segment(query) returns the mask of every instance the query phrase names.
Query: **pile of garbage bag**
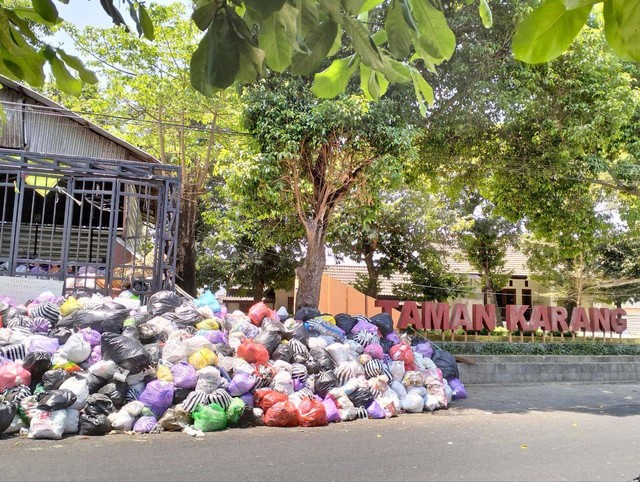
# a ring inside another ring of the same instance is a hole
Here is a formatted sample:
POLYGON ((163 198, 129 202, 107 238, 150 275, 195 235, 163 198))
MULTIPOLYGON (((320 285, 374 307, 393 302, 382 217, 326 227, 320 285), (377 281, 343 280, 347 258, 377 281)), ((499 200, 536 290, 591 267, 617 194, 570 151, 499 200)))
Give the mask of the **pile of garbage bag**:
POLYGON ((390 315, 379 314, 372 317, 322 314, 316 309, 303 308, 291 316, 284 309, 274 312, 263 303, 256 303, 247 314, 237 311, 228 314, 209 291, 196 300, 186 300, 167 290, 152 295, 145 306, 128 308, 119 299, 79 293, 60 299, 47 292, 25 305, 18 305, 6 298, 0 300, 0 434, 28 434, 28 438, 59 439, 65 434, 100 435, 115 432, 157 433, 163 431, 184 431, 193 435, 225 429, 264 425, 275 427, 311 427, 368 418, 391 418, 400 414, 446 409, 453 399, 466 397, 454 356, 428 341, 397 334, 390 315))

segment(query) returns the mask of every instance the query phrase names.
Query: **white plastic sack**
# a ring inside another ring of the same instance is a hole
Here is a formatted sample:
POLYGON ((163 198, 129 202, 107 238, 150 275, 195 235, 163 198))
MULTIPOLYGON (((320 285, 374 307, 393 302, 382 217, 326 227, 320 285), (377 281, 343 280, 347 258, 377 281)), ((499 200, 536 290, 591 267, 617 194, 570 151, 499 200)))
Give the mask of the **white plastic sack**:
POLYGON ((357 379, 356 378, 352 378, 348 380, 341 386, 341 387, 345 394, 349 395, 356 391, 359 387, 359 383, 357 379))
POLYGON ((183 341, 183 346, 188 357, 201 349, 206 348, 212 351, 214 350, 213 344, 205 337, 201 335, 196 335, 183 341))
POLYGON ((181 361, 187 361, 186 350, 182 342, 179 337, 170 337, 165 344, 162 350, 162 359, 168 362, 173 364, 178 363, 181 361))
POLYGON ((61 439, 64 431, 65 421, 67 413, 66 410, 58 410, 50 412, 40 410, 36 410, 35 414, 31 421, 28 436, 28 438, 35 439, 61 439))
POLYGON ((66 434, 70 433, 74 434, 78 433, 79 429, 79 411, 75 409, 70 408, 66 410, 66 416, 64 424, 63 433, 66 434))
POLYGON ((447 404, 451 403, 453 399, 453 391, 449 385, 447 380, 443 378, 444 390, 445 388, 445 393, 447 400, 447 404))
POLYGON ((2 434, 11 434, 19 432, 22 428, 27 428, 23 421, 22 420, 17 414, 10 425, 2 434))
POLYGON ((273 383, 273 390, 290 395, 294 390, 294 383, 290 373, 284 370, 279 372, 274 376, 273 383))
POLYGON ((88 342, 86 342, 81 334, 77 333, 71 335, 67 341, 60 350, 61 353, 66 359, 75 363, 82 363, 90 356, 92 348, 88 342))
POLYGON ((325 348, 328 346, 326 340, 320 337, 310 337, 308 340, 308 346, 310 350, 314 348, 325 348))
POLYGON ((407 390, 401 382, 393 380, 389 385, 391 390, 395 392, 399 398, 400 399, 404 399, 407 395, 407 390))
POLYGON ((145 406, 142 402, 136 400, 128 403, 123 406, 121 410, 126 410, 128 413, 134 417, 138 417, 142 412, 145 406))
POLYGON ((157 316, 146 322, 146 324, 152 326, 158 334, 165 333, 168 337, 174 332, 174 328, 171 322, 165 318, 161 316, 157 316))
POLYGON ((293 370, 292 365, 289 363, 283 360, 279 360, 275 361, 274 366, 277 372, 284 371, 286 371, 291 374, 293 370))
POLYGON ((110 422, 113 430, 122 431, 131 431, 135 422, 136 417, 130 414, 124 407, 117 412, 118 413, 113 413, 108 416, 110 422))
POLYGON ((420 395, 416 394, 409 394, 405 397, 400 400, 401 404, 401 408, 407 412, 412 413, 417 413, 422 412, 425 406, 424 400, 420 395))
POLYGON ((83 408, 86 404, 89 394, 88 384, 86 380, 78 379, 74 377, 71 377, 66 380, 60 385, 60 389, 67 389, 73 392, 76 396, 76 402, 69 408, 79 410, 83 408))
POLYGON ((136 385, 141 382, 143 382, 146 375, 147 374, 143 371, 140 372, 136 374, 130 374, 127 372, 125 380, 128 386, 130 387, 136 385))
POLYGON ((118 368, 116 364, 113 360, 99 360, 94 364, 89 367, 88 371, 92 374, 100 378, 107 380, 111 380, 117 369, 118 368))
POLYGON ((392 361, 389 365, 389 370, 391 374, 394 382, 395 381, 401 382, 404 376, 405 370, 404 363, 401 361, 392 361))
POLYGON ((349 361, 350 359, 349 351, 349 347, 343 344, 339 343, 334 343, 327 346, 326 350, 336 366, 340 365, 349 361))
POLYGON ((235 351, 239 347, 246 338, 245 334, 241 332, 233 332, 228 334, 228 342, 229 346, 233 348, 235 351))
POLYGON ((438 409, 439 407, 439 403, 437 399, 428 395, 427 394, 427 398, 424 409, 429 411, 432 412, 438 409))

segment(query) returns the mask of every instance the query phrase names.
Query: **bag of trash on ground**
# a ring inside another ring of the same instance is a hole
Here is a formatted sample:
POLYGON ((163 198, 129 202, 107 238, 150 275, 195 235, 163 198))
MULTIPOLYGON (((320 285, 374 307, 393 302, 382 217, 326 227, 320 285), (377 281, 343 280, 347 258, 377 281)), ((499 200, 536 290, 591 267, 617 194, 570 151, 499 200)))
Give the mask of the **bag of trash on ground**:
POLYGON ((192 414, 194 421, 194 428, 203 432, 211 432, 225 429, 227 425, 227 416, 225 411, 221 406, 216 403, 213 403, 209 405, 199 405, 192 414))

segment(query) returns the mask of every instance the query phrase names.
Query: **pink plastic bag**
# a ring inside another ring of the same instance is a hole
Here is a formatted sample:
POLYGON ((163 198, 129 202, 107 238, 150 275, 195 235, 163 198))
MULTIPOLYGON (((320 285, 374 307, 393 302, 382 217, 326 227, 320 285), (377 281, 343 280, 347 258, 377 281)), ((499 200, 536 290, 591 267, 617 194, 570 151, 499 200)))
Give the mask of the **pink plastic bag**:
POLYGON ((0 366, 0 393, 7 389, 20 385, 25 385, 29 386, 31 382, 31 373, 23 368, 21 364, 12 362, 8 362, 0 366))

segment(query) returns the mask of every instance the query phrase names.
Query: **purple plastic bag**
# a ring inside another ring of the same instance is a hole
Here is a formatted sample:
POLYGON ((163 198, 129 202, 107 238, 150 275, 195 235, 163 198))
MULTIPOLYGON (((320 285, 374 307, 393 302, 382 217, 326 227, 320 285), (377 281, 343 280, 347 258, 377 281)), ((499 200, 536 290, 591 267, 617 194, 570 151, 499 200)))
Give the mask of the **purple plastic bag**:
POLYGON ((101 360, 102 360, 101 347, 102 346, 98 345, 94 347, 93 347, 92 351, 89 357, 85 362, 86 366, 89 367, 101 360))
POLYGON ((414 352, 419 353, 425 358, 431 358, 433 354, 433 348, 430 342, 425 342, 417 345, 413 348, 414 352))
POLYGON ((322 402, 325 408, 327 414, 327 418, 329 423, 335 422, 339 422, 341 420, 339 411, 333 399, 327 396, 322 402))
POLYGON ((49 330, 51 328, 51 324, 49 320, 45 318, 39 317, 33 318, 33 323, 29 328, 32 333, 37 334, 46 334, 49 330))
POLYGON ((467 398, 467 396, 465 388, 461 381, 457 378, 453 378, 448 382, 451 389, 453 393, 453 400, 467 398))
POLYGON ((222 331, 216 330, 199 330, 196 335, 202 335, 213 344, 217 344, 221 343, 228 344, 226 333, 222 331))
POLYGON ((232 379, 228 386, 227 390, 231 396, 239 396, 244 394, 250 391, 256 383, 256 379, 251 375, 244 372, 238 372, 232 379))
POLYGON ((193 366, 186 362, 181 362, 172 366, 170 369, 175 387, 182 388, 195 388, 198 379, 196 370, 193 366))
POLYGON ((245 404, 246 405, 252 408, 254 407, 254 399, 253 394, 249 392, 244 394, 239 397, 245 404))
POLYGON ((368 354, 374 359, 382 359, 384 355, 384 352, 382 346, 376 343, 372 343, 372 344, 367 345, 364 350, 364 353, 368 354))
POLYGON ((157 419, 152 416, 141 416, 135 423, 133 427, 133 431, 139 433, 149 433, 157 423, 157 419))
POLYGON ((293 379, 294 385, 294 391, 298 391, 305 387, 305 381, 302 380, 298 378, 294 378, 296 379, 293 379))
POLYGON ((367 409, 367 412, 370 418, 375 419, 383 419, 385 418, 385 414, 384 410, 375 399, 369 406, 367 409))
POLYGON ((352 329, 350 333, 356 334, 363 331, 374 334, 378 333, 378 328, 371 323, 361 318, 352 329))
POLYGON ((101 336, 100 332, 93 330, 90 328, 80 329, 79 331, 82 335, 85 341, 90 344, 92 348, 98 345, 100 345, 101 341, 101 336))
POLYGON ((171 406, 173 399, 175 389, 172 383, 159 380, 153 380, 148 384, 138 399, 153 412, 156 417, 160 418, 167 409, 171 406))
POLYGON ((400 339, 397 333, 395 332, 393 332, 391 333, 385 337, 386 340, 391 341, 394 345, 400 343, 400 339))
POLYGON ((32 338, 27 351, 29 353, 37 351, 43 351, 48 353, 52 355, 58 350, 60 346, 57 338, 39 337, 32 338))

